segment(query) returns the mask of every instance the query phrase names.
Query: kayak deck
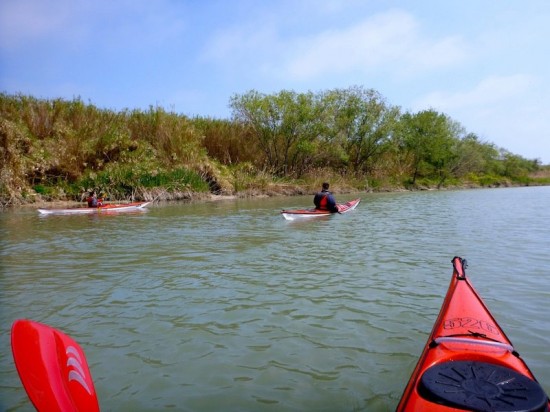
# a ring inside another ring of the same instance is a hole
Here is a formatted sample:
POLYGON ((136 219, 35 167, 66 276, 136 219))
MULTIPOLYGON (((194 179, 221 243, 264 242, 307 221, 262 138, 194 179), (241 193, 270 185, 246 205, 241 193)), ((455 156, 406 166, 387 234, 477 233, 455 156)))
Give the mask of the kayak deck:
MULTIPOLYGON (((313 208, 309 208, 307 209, 296 209, 282 210, 281 213, 283 217, 287 220, 291 220, 313 218, 326 216, 330 216, 336 214, 326 210, 321 210, 313 208)), ((359 198, 341 204, 337 204, 339 214, 343 214, 355 209, 360 202, 359 198)))
POLYGON ((544 391, 538 383, 526 364, 515 350, 511 342, 499 325, 475 290, 464 272, 465 261, 456 256, 453 260, 454 270, 450 285, 439 314, 428 340, 401 398, 397 411, 444 411, 463 410, 486 411, 547 411, 550 404, 544 391))
POLYGON ((43 215, 49 215, 56 214, 54 215, 77 214, 88 214, 112 212, 120 212, 137 211, 142 210, 148 206, 152 202, 131 202, 133 203, 117 204, 107 204, 96 208, 94 207, 81 207, 71 208, 49 209, 44 209, 42 208, 38 209, 38 212, 43 215))

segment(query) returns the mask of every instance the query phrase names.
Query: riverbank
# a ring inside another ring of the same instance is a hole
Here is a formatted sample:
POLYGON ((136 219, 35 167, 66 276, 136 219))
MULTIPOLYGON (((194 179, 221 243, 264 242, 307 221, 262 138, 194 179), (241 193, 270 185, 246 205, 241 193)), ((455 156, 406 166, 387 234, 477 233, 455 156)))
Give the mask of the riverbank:
POLYGON ((312 102, 309 96, 285 92, 278 95, 250 95, 248 99, 234 101, 236 113, 250 102, 253 108, 272 108, 258 117, 227 120, 182 116, 157 107, 146 111, 136 110, 116 112, 101 109, 77 99, 70 101, 37 99, 31 96, 0 95, 0 129, 4 142, 0 155, 0 208, 47 201, 80 200, 83 193, 92 190, 110 200, 201 200, 211 194, 242 196, 310 194, 317 190, 326 179, 335 193, 345 193, 350 185, 354 191, 382 191, 440 189, 472 184, 484 187, 513 185, 550 184, 550 176, 531 178, 532 174, 547 173, 550 168, 536 159, 526 159, 478 139, 474 133, 466 133, 445 115, 438 112, 400 113, 400 109, 380 106, 377 93, 359 88, 338 91, 329 100, 324 93, 312 102), (370 103, 387 114, 375 120, 368 115, 370 103), (353 109, 351 118, 339 118, 346 110, 333 111, 335 107, 353 109), (323 112, 323 116, 310 118, 301 114, 323 112), (358 101, 366 105, 359 109, 352 106, 358 101), (334 105, 334 97, 342 100, 334 105))
MULTIPOLYGON (((288 184, 274 184, 262 189, 250 189, 231 194, 219 194, 199 192, 169 192, 163 189, 144 191, 137 197, 133 199, 106 199, 104 203, 126 203, 132 201, 169 202, 202 202, 206 203, 210 202, 229 201, 246 198, 297 196, 314 195, 318 189, 308 185, 304 186, 288 184)), ((365 195, 371 193, 381 193, 427 191, 472 190, 476 189, 539 186, 550 186, 550 183, 529 182, 529 184, 520 184, 508 182, 488 186, 476 184, 469 182, 445 186, 427 185, 417 185, 411 188, 386 186, 377 188, 367 188, 360 190, 344 184, 334 185, 331 189, 336 196, 343 195, 365 195)), ((60 208, 81 207, 85 201, 63 200, 49 200, 37 195, 33 201, 11 207, 35 209, 42 208, 60 208)), ((545 178, 547 176, 538 176, 545 178)))

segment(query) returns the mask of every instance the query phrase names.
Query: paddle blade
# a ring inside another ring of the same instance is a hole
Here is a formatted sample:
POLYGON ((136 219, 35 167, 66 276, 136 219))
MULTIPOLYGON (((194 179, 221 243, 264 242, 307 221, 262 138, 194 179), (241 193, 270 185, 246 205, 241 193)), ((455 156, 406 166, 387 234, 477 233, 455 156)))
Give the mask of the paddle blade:
POLYGON ((11 339, 12 351, 16 367, 24 387, 35 408, 39 411, 99 411, 99 405, 89 368, 82 348, 71 338, 60 331, 44 324, 29 320, 17 320, 12 324, 11 339))

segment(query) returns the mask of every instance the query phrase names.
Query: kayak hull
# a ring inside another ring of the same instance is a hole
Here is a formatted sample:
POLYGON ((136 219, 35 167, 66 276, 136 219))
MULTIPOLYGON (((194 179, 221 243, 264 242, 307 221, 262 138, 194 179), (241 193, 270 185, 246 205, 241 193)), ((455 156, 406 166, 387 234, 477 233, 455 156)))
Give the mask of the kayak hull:
MULTIPOLYGON (((307 219, 330 216, 336 214, 325 210, 320 210, 313 208, 307 209, 293 209, 285 210, 281 211, 282 216, 287 220, 292 220, 307 219)), ((346 213, 356 208, 360 202, 359 198, 341 204, 337 204, 338 209, 339 209, 338 213, 341 214, 346 213)))
POLYGON ((465 261, 456 256, 453 260, 454 271, 448 291, 433 329, 401 398, 396 411, 456 411, 460 410, 537 411, 547 411, 550 405, 548 398, 528 367, 515 350, 512 344, 471 284, 464 271, 465 261), (508 396, 519 392, 523 393, 523 398, 508 396), (529 393, 526 399, 524 393, 529 393), (490 381, 497 378, 497 382, 490 381))
POLYGON ((118 204, 108 204, 96 208, 88 207, 69 208, 49 209, 38 209, 38 212, 42 215, 56 215, 79 214, 87 214, 110 213, 128 212, 144 210, 151 202, 132 202, 134 203, 118 204))

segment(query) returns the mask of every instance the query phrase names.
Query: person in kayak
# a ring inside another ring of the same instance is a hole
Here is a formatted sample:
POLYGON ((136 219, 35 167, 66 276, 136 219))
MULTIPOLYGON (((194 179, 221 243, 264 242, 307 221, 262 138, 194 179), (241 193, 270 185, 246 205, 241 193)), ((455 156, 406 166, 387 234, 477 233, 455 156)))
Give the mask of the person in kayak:
POLYGON ((335 198, 329 190, 329 183, 325 182, 322 185, 322 190, 315 195, 314 199, 314 203, 317 210, 327 210, 332 213, 336 213, 339 211, 336 202, 335 198))
POLYGON ((92 208, 96 208, 101 206, 103 205, 102 200, 103 199, 97 199, 97 197, 95 191, 91 191, 87 199, 88 207, 92 208))

